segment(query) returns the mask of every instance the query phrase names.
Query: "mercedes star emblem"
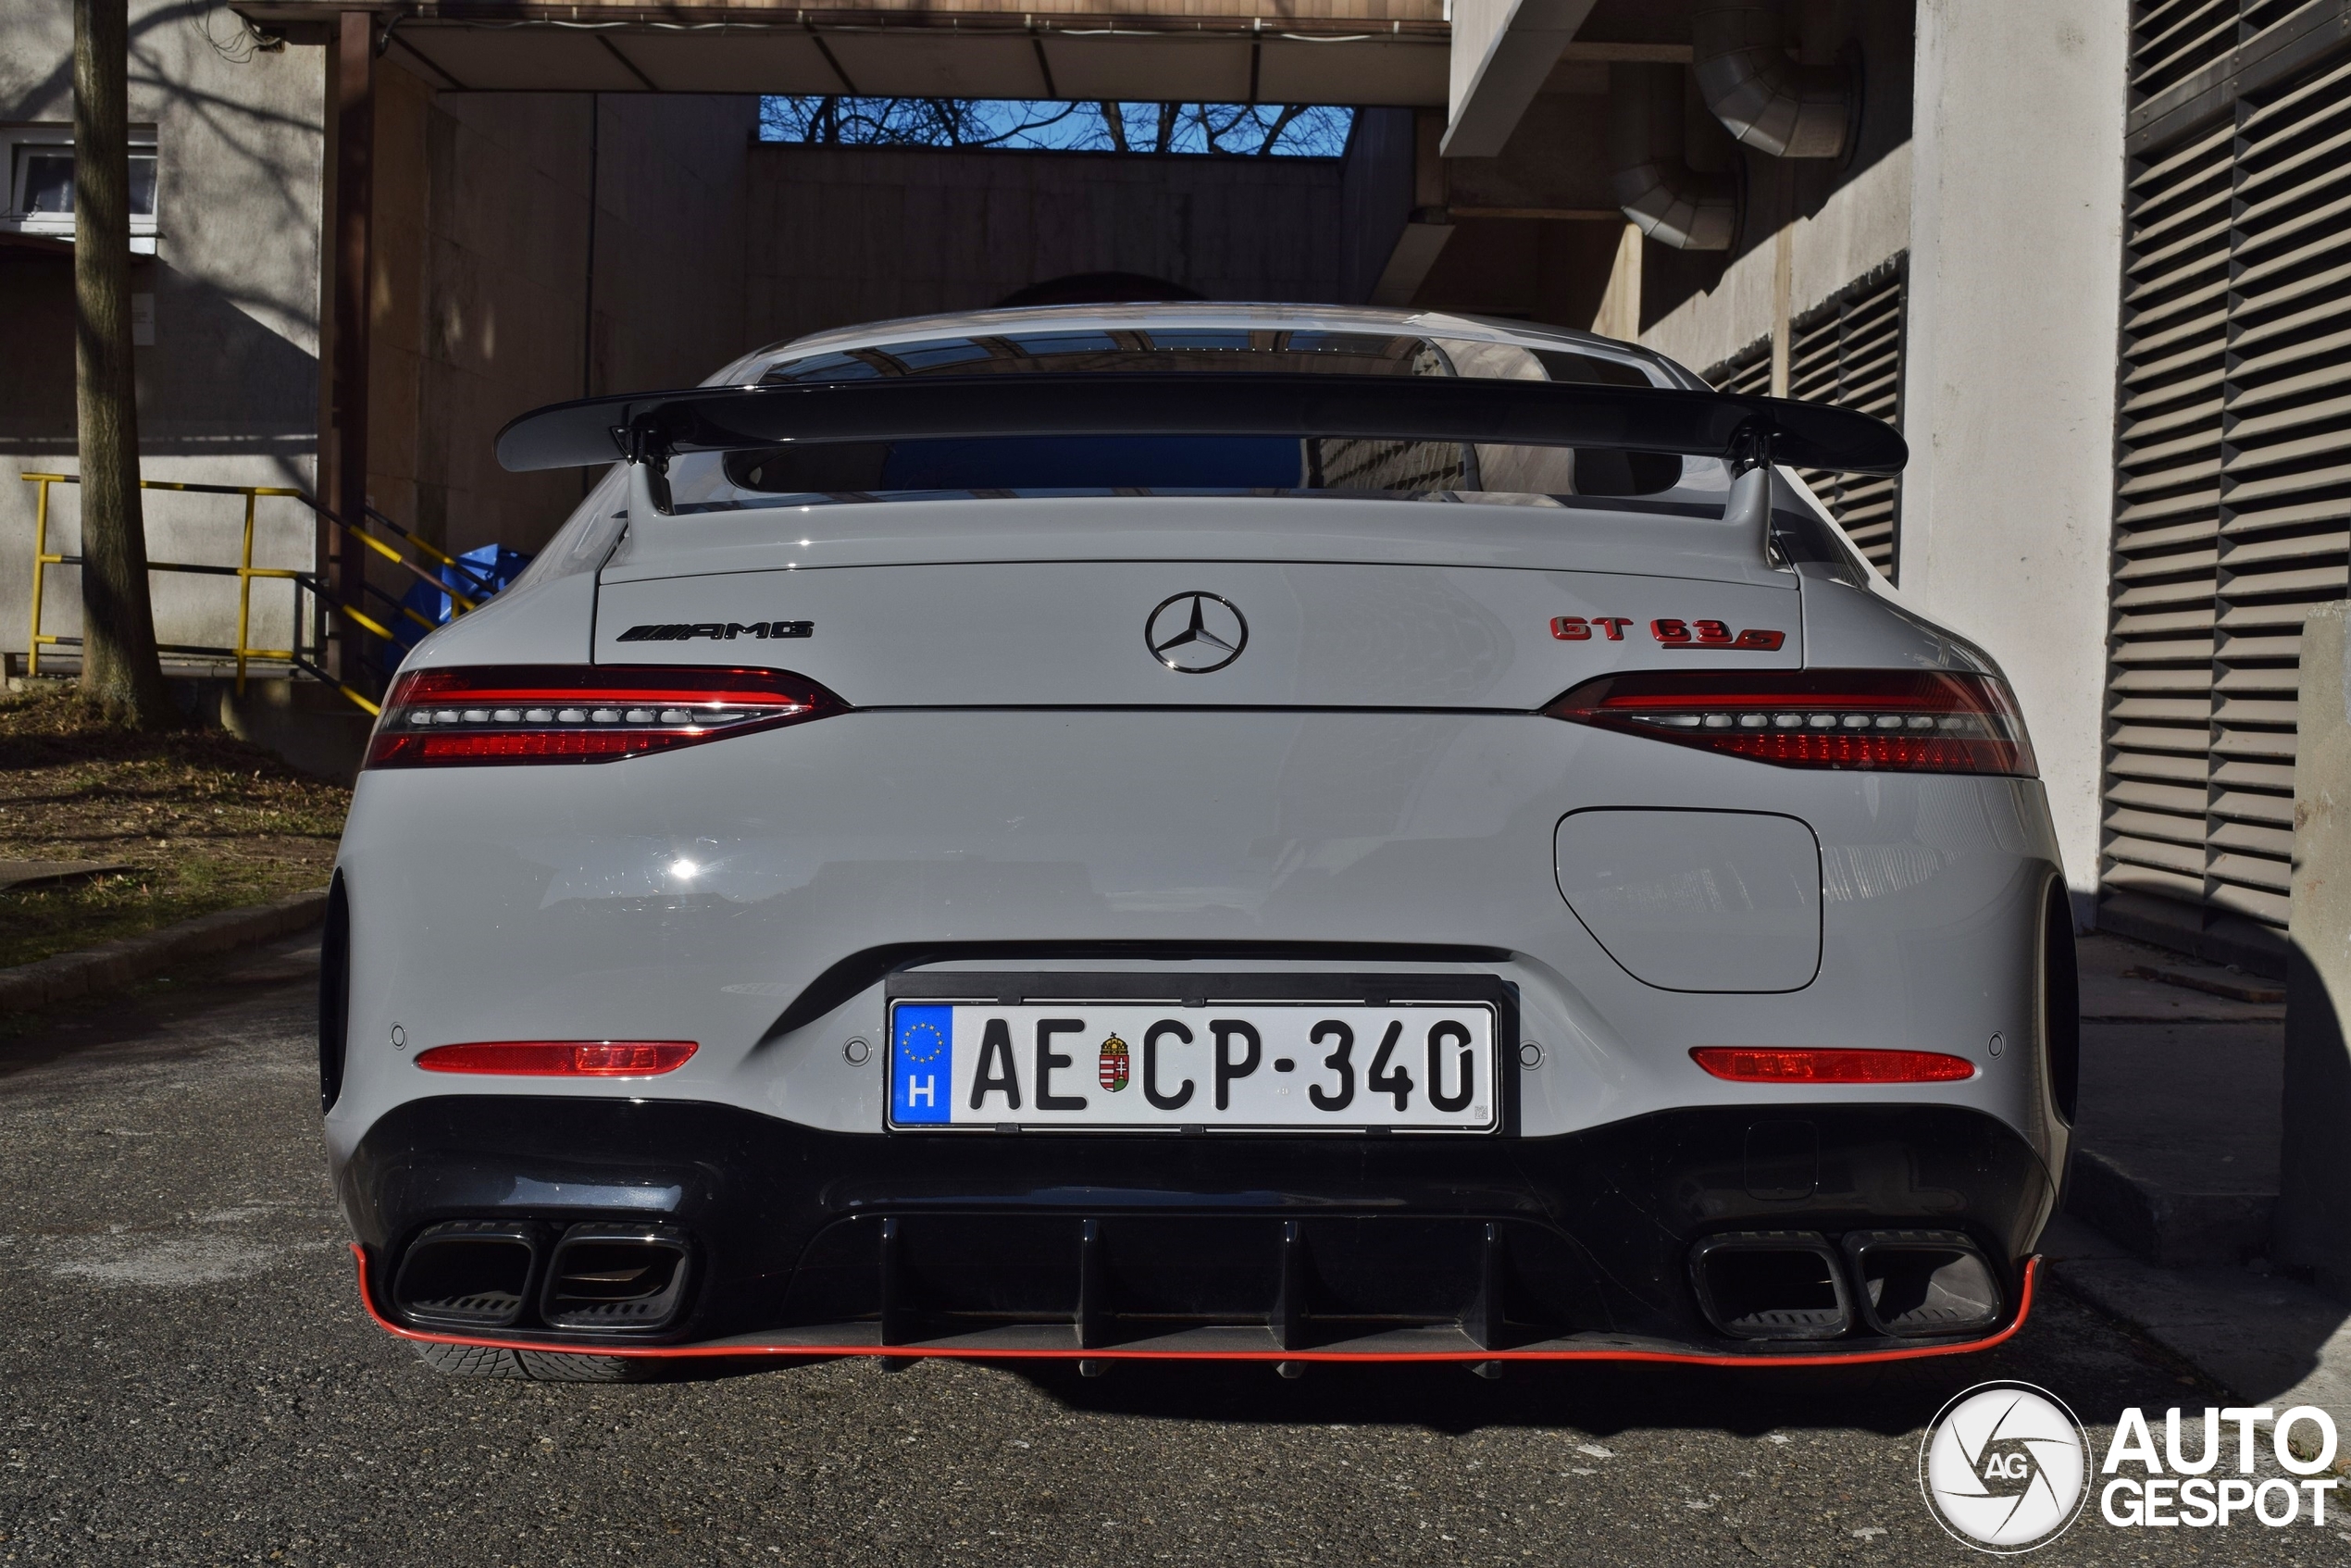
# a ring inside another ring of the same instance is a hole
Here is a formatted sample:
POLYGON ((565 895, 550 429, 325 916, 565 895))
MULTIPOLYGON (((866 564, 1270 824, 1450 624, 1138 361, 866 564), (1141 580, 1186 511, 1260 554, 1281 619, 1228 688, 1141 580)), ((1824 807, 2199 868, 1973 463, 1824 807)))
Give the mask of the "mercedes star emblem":
POLYGON ((1200 591, 1175 594, 1157 605, 1147 621, 1146 641, 1151 653, 1166 667, 1179 673, 1208 673, 1224 668, 1238 658, 1248 641, 1248 624, 1236 607, 1224 598, 1200 591))

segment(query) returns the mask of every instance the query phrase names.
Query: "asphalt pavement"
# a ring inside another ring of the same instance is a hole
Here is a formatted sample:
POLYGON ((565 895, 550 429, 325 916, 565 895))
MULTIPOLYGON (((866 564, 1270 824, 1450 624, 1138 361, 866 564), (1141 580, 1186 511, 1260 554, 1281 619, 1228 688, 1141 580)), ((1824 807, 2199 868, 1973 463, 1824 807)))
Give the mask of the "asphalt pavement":
MULTIPOLYGON (((1287 1383, 1263 1366, 1125 1366, 1096 1381, 1064 1369, 928 1361, 891 1373, 866 1360, 737 1366, 677 1380, 618 1387, 509 1383, 438 1375, 364 1317, 317 1133, 312 1000, 298 962, 249 961, 240 983, 168 983, 0 1029, 0 1562, 557 1565, 574 1563, 1671 1563, 1979 1562, 1934 1523, 1919 1490, 1920 1432, 1949 1396, 1984 1379, 2020 1378, 2054 1390, 2083 1417, 2101 1455, 2121 1408, 2227 1403, 2182 1364, 2055 1288, 2020 1336, 1994 1353, 1844 1372, 1518 1365, 1490 1383, 1453 1366, 1328 1368, 1287 1383)), ((2351 1524, 2149 1531, 2103 1524, 2094 1501, 2071 1532, 2033 1562, 2351 1562, 2351 1524)))

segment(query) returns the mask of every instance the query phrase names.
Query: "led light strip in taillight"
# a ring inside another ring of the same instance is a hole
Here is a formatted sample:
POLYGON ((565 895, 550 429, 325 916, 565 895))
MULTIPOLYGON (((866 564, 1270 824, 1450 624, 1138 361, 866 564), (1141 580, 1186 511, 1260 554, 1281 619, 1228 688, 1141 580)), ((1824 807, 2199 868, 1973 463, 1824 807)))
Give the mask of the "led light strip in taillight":
POLYGON ((1976 1069, 1969 1060, 1947 1053, 1904 1049, 1704 1047, 1689 1051, 1694 1063, 1713 1076, 1735 1082, 1800 1084, 1874 1084, 1958 1081, 1974 1076, 1976 1069))
POLYGON ((595 1040, 591 1041, 504 1041, 453 1044, 428 1049, 415 1057, 417 1066, 431 1071, 461 1074, 544 1076, 648 1076, 667 1073, 684 1064, 698 1051, 698 1041, 595 1040))
POLYGON ((1823 670, 1782 672, 1656 671, 1599 678, 1573 690, 1542 710, 1551 716, 1793 767, 2034 776, 2036 765, 2020 715, 2001 681, 1981 674, 1940 671, 1823 670))
POLYGON ((816 683, 787 672, 756 669, 553 666, 431 668, 403 674, 394 684, 371 742, 367 768, 609 761, 811 719, 843 711, 846 705, 816 683))

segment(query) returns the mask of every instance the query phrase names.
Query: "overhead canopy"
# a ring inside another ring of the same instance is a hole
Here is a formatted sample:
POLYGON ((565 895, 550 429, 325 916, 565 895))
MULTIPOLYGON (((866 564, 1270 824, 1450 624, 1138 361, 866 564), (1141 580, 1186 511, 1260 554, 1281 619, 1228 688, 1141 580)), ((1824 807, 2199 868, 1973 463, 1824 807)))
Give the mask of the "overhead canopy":
POLYGON ((1509 380, 1270 372, 1146 372, 1091 374, 1044 373, 692 389, 575 401, 541 408, 510 422, 496 439, 498 461, 513 472, 604 464, 619 459, 814 443, 1045 436, 1296 436, 1612 449, 1734 459, 1768 448, 1775 461, 1818 469, 1892 475, 1908 460, 1903 438, 1877 417, 1826 404, 1721 392, 1509 380))
POLYGON ((1443 0, 1302 0, 1277 18, 1188 0, 1104 0, 1056 6, 966 0, 805 7, 772 0, 648 6, 641 0, 475 0, 421 7, 391 0, 237 0, 238 13, 271 31, 331 22, 341 12, 371 10, 390 23, 383 56, 445 91, 660 92, 928 97, 1434 106, 1446 102, 1450 31, 1443 0))

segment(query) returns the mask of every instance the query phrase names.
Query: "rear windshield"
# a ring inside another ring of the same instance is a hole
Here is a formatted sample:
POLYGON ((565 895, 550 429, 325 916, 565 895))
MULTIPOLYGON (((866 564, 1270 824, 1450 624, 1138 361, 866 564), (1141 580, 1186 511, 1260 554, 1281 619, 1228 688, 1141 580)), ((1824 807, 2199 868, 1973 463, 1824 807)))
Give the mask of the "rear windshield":
MULTIPOLYGON (((1402 499, 1550 501, 1570 505, 1574 497, 1648 498, 1648 509, 1719 513, 1724 480, 1722 463, 1648 453, 1426 441, 1276 437, 1024 437, 975 440, 921 440, 770 448, 675 457, 669 478, 675 511, 924 498, 1140 494, 1378 495, 1402 499)), ((1662 373, 1629 355, 1368 332, 1192 329, 1031 331, 943 338, 799 356, 773 363, 760 378, 764 384, 812 384, 905 377, 976 377, 1039 372, 1268 371, 1412 377, 1468 376, 1638 387, 1667 384, 1662 373)))

